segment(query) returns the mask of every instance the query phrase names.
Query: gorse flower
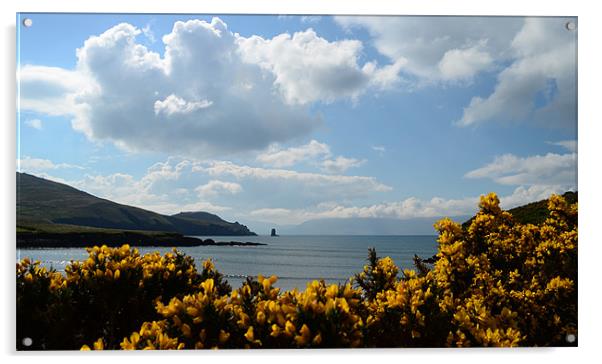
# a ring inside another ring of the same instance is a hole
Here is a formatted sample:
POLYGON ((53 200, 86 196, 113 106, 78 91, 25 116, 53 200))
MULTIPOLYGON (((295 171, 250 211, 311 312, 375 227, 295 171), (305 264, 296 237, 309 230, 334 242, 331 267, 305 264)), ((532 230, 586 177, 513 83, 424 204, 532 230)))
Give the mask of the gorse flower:
POLYGON ((371 248, 366 266, 345 284, 329 285, 322 281, 308 282, 304 290, 281 291, 277 286, 277 276, 248 278, 239 289, 232 290, 210 260, 203 261, 201 272, 196 270, 193 259, 178 252, 141 254, 127 245, 119 248, 95 247, 88 249, 89 258, 82 262, 71 262, 63 275, 26 258, 17 264, 17 335, 31 337, 38 348, 95 350, 114 349, 135 350, 146 349, 384 347, 499 346, 540 346, 577 345, 564 341, 567 334, 577 335, 577 204, 569 205, 560 195, 549 198, 549 217, 539 225, 517 223, 511 214, 500 209, 498 196, 490 194, 481 198, 480 210, 465 228, 449 219, 440 220, 434 227, 439 231, 437 255, 427 264, 416 258, 418 271, 398 268, 390 257, 379 258, 371 248))

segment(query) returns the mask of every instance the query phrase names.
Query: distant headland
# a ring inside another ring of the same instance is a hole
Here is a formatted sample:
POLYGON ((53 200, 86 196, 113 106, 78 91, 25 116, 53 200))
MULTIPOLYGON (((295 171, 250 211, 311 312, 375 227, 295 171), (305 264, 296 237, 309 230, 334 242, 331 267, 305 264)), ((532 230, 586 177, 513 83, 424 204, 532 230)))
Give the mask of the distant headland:
POLYGON ((204 240, 192 236, 257 236, 245 226, 237 222, 227 222, 216 215, 206 212, 184 212, 174 215, 164 215, 143 209, 117 203, 97 197, 64 184, 55 182, 24 173, 16 172, 17 182, 17 247, 81 247, 95 245, 120 246, 124 244, 135 246, 191 246, 214 245, 250 246, 264 244, 238 241, 216 242, 210 239, 204 240))

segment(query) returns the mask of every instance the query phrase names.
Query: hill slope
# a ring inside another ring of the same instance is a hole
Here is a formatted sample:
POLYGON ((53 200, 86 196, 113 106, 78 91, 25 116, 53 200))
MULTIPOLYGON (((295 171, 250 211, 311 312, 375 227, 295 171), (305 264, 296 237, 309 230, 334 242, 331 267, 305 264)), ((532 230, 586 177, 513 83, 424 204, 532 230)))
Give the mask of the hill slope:
MULTIPOLYGON (((515 220, 521 223, 526 224, 526 223, 537 224, 544 222, 549 215, 548 206, 548 200, 546 199, 521 206, 508 210, 513 216, 515 220)), ((568 203, 572 204, 578 201, 578 192, 573 192, 569 191, 562 195, 568 203)))
POLYGON ((117 203, 97 197, 64 184, 51 181, 24 173, 17 173, 17 225, 21 227, 44 224, 60 224, 115 229, 156 231, 175 232, 187 235, 255 235, 246 226, 236 223, 229 223, 214 215, 202 212, 197 213, 179 214, 172 216, 163 215, 142 209, 117 203))
MULTIPOLYGON (((548 200, 546 199, 520 206, 507 210, 513 216, 514 220, 523 224, 531 223, 536 225, 542 223, 549 216, 548 205, 548 200)), ((562 195, 568 203, 572 204, 578 201, 578 192, 568 191, 562 195)), ((464 228, 468 227, 474 218, 474 216, 462 224, 464 228)))

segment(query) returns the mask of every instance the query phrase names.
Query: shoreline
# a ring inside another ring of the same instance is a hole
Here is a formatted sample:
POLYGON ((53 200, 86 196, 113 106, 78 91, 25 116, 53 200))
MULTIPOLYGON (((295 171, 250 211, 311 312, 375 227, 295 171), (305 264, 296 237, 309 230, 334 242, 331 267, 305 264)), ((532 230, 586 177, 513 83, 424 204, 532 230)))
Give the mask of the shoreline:
POLYGON ((109 247, 119 247, 125 244, 128 244, 133 247, 184 247, 207 246, 259 246, 268 245, 265 243, 230 241, 220 241, 216 242, 212 239, 201 239, 174 233, 147 234, 127 231, 122 232, 111 233, 95 232, 76 232, 62 233, 40 232, 18 232, 16 238, 16 248, 82 248, 96 245, 100 246, 105 245, 109 247))

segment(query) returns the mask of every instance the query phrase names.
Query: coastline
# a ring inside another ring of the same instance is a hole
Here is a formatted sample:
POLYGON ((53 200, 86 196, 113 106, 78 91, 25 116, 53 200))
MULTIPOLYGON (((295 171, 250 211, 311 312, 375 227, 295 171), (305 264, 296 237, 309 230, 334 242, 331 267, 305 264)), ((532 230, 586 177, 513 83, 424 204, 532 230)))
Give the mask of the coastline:
POLYGON ((183 247, 206 246, 255 246, 268 245, 264 243, 232 241, 219 241, 217 242, 212 239, 205 239, 205 240, 176 233, 164 233, 160 232, 154 233, 127 231, 120 231, 116 232, 17 232, 16 243, 16 248, 76 248, 87 247, 97 245, 105 245, 109 247, 119 247, 125 244, 135 247, 183 247))

